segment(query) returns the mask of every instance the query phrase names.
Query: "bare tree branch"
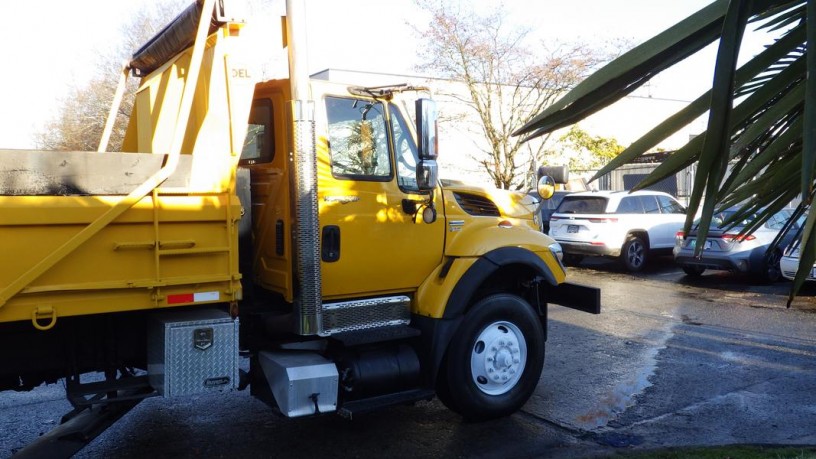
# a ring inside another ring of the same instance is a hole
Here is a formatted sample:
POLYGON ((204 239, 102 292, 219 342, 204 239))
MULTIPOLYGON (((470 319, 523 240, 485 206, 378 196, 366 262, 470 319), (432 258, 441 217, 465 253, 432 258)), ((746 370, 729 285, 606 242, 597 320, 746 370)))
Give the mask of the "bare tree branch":
MULTIPOLYGON (((542 45, 534 50, 526 46, 529 30, 522 27, 508 28, 505 23, 506 14, 500 6, 480 14, 469 4, 436 0, 416 0, 417 5, 430 14, 431 20, 426 29, 414 28, 422 42, 422 63, 416 68, 420 71, 462 82, 465 87, 464 93, 452 91, 446 95, 464 103, 474 112, 485 141, 482 145, 483 155, 478 161, 497 187, 506 189, 522 187, 532 162, 541 160, 545 155, 545 142, 538 142, 522 150, 521 139, 511 136, 512 132, 554 101, 562 93, 584 78, 593 68, 607 59, 606 55, 582 44, 556 44, 551 50, 542 45)), ((478 11, 484 10, 481 4, 478 11)))

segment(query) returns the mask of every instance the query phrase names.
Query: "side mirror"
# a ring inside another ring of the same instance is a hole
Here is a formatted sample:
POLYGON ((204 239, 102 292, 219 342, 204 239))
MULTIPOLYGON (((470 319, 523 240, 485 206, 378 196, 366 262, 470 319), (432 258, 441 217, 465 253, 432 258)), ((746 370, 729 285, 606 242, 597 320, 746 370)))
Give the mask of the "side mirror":
POLYGON ((438 157, 437 112, 435 102, 429 99, 422 98, 416 100, 416 124, 418 151, 419 160, 434 160, 438 157))
POLYGON ((555 189, 555 182, 551 177, 547 176, 542 176, 539 180, 537 184, 537 191, 539 195, 542 199, 546 200, 550 199, 554 195, 555 189))
POLYGON ((438 166, 435 160, 424 160, 417 163, 416 174, 417 187, 421 191, 428 191, 433 190, 436 188, 438 180, 438 166))

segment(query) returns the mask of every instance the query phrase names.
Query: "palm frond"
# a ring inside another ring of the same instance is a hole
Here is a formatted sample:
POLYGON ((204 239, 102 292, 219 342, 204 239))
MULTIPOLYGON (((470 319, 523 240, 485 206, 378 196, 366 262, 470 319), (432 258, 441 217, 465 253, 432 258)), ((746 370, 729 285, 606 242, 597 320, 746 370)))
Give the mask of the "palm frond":
MULTIPOLYGON (((697 165, 685 229, 689 229, 697 210, 701 208, 697 247, 701 248, 715 210, 731 207, 739 209, 729 223, 733 224, 750 215, 750 224, 741 230, 749 234, 800 195, 802 201, 794 214, 796 219, 809 209, 816 189, 816 54, 808 51, 808 44, 816 44, 816 2, 803 0, 731 0, 714 2, 609 64, 516 131, 530 139, 578 121, 624 96, 656 74, 719 38, 719 45, 712 88, 638 139, 595 175, 593 180, 632 161, 705 113, 709 113, 707 130, 673 153, 635 188, 643 188, 666 178, 693 164, 697 165), (749 24, 757 24, 756 30, 778 35, 775 42, 737 70, 735 65, 743 34, 749 24)), ((809 213, 801 233, 800 269, 795 278, 790 298, 794 297, 816 260, 816 213, 809 213)), ((791 223, 784 232, 797 226, 791 223)))

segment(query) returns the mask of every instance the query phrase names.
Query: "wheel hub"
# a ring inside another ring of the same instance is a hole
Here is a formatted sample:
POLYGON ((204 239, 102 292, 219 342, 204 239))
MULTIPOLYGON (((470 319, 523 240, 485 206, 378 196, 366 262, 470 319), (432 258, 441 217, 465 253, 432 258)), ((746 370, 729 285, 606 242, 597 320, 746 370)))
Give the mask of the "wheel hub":
POLYGON ((500 395, 512 389, 518 382, 523 372, 526 361, 527 349, 523 334, 516 326, 508 322, 496 322, 486 327, 479 335, 474 346, 471 358, 471 369, 473 380, 480 390, 489 395, 500 395))

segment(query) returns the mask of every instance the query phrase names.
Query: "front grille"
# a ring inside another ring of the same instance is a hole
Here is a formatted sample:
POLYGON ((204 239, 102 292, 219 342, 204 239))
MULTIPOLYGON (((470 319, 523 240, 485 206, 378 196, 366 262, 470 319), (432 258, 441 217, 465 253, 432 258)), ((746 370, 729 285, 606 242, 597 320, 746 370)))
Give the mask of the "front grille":
POLYGON ((457 202, 462 209, 469 214, 475 216, 482 216, 499 217, 500 215, 498 208, 490 199, 480 196, 463 193, 453 193, 457 202))

